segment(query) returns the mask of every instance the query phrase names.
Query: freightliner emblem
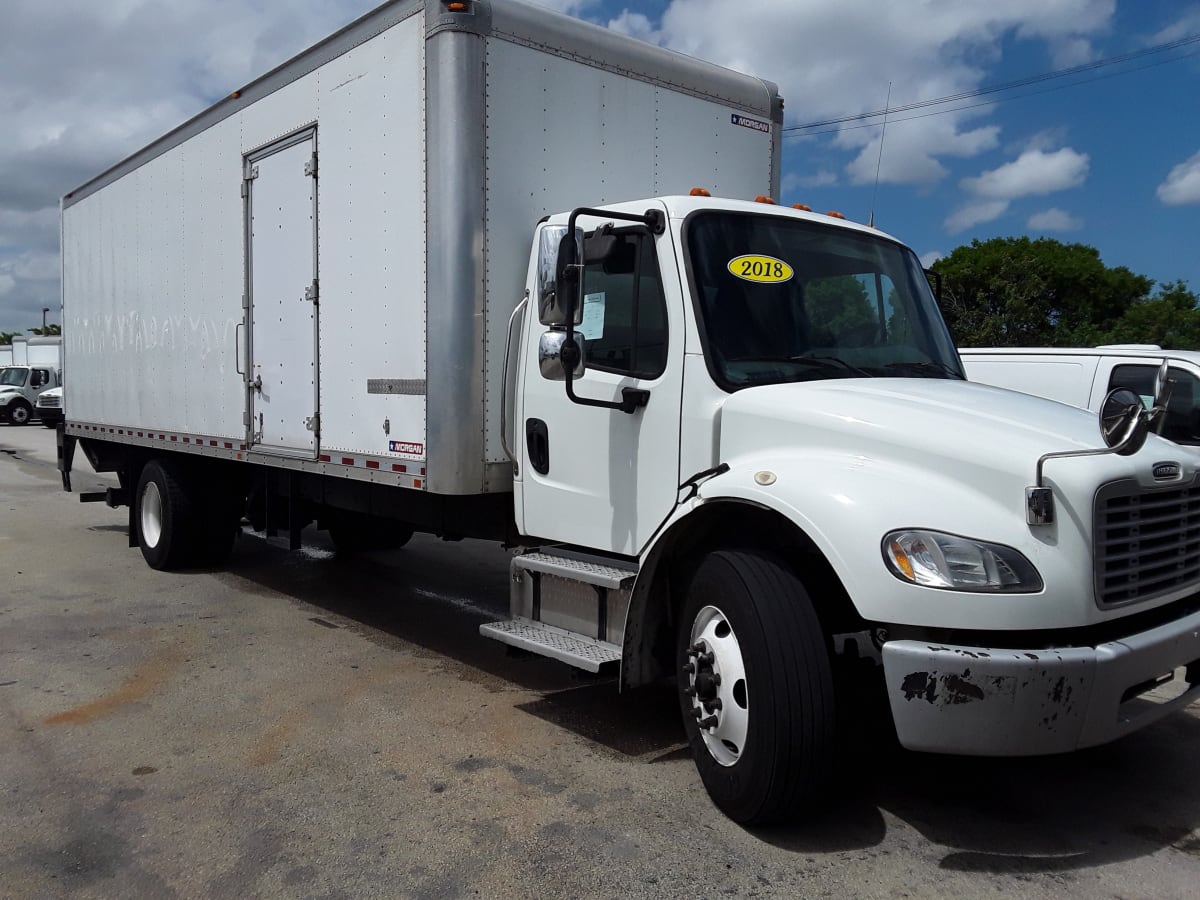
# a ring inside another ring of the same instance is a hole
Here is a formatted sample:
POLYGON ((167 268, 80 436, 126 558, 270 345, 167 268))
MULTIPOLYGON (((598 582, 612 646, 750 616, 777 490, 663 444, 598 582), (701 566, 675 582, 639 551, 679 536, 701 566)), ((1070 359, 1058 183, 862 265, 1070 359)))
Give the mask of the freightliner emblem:
POLYGON ((1153 469, 1153 477, 1157 480, 1166 480, 1175 478, 1179 476, 1181 472, 1181 468, 1179 464, 1174 462, 1159 462, 1154 464, 1153 469))

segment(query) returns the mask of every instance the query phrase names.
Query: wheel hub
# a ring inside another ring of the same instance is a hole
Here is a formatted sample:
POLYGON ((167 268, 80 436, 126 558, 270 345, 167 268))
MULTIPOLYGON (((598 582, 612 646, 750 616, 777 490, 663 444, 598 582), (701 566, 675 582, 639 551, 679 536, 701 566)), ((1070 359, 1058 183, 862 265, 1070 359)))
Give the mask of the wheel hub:
POLYGON ((698 612, 692 626, 684 673, 687 680, 684 691, 692 700, 691 715, 695 718, 705 745, 715 760, 722 765, 729 766, 737 762, 744 748, 748 729, 748 697, 744 663, 736 635, 724 614, 717 607, 707 606, 698 612))

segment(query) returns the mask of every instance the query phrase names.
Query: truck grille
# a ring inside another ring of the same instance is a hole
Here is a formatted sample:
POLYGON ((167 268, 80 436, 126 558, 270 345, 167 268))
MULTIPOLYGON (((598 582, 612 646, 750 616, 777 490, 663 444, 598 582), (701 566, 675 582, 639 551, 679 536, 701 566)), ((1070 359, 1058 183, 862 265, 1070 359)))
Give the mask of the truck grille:
POLYGON ((1116 482, 1103 486, 1096 495, 1094 532, 1097 602, 1100 607, 1111 607, 1154 598, 1177 588, 1196 584, 1200 577, 1200 483, 1194 480, 1189 484, 1166 489, 1146 490, 1133 481, 1116 482))

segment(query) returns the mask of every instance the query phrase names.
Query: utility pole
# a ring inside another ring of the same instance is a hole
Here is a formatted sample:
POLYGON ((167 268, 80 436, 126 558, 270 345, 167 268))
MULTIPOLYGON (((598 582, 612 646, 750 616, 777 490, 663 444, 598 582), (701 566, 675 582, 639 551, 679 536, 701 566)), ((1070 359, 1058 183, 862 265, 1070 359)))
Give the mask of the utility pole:
POLYGON ((42 329, 42 333, 45 334, 47 323, 46 318, 49 311, 49 307, 43 307, 42 310, 43 318, 42 329))

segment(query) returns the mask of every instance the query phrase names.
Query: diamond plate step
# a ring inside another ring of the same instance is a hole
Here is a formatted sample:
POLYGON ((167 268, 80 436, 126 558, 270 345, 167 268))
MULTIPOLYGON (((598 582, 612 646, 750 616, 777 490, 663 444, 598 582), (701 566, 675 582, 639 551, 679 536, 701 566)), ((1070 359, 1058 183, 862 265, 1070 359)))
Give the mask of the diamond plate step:
POLYGON ((527 651, 559 660, 575 667, 594 673, 599 672, 603 665, 621 661, 621 648, 615 645, 524 618, 515 618, 481 625, 479 629, 481 635, 527 651))
POLYGON ((542 552, 532 552, 512 558, 513 571, 524 569, 529 571, 560 576, 571 580, 615 590, 621 590, 630 588, 637 573, 635 568, 623 568, 608 564, 575 559, 542 552))

